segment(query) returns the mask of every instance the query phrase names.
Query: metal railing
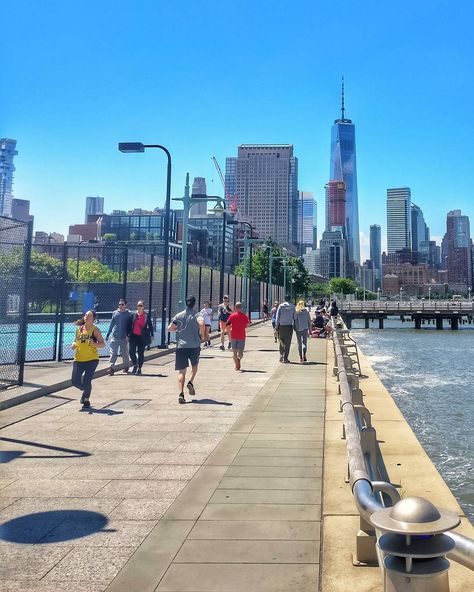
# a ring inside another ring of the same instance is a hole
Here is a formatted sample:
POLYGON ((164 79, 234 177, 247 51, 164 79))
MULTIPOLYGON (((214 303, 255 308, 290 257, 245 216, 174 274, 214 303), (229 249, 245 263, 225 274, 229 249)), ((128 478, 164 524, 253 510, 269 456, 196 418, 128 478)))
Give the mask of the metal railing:
MULTIPOLYGON (((340 397, 340 410, 344 416, 343 433, 346 443, 348 466, 348 479, 361 520, 361 524, 356 543, 357 559, 361 564, 373 564, 376 560, 381 567, 385 579, 385 555, 377 542, 384 532, 375 527, 373 520, 385 508, 404 503, 394 485, 390 483, 377 442, 376 432, 371 423, 369 410, 364 405, 362 390, 358 387, 361 373, 358 355, 351 354, 350 349, 357 350, 357 345, 342 322, 339 318, 336 322, 332 321, 333 329, 334 363, 333 373, 338 378, 340 397), (366 540, 358 540, 362 531, 366 540), (367 539, 372 540, 367 546, 367 539)), ((445 536, 449 537, 454 544, 446 556, 469 569, 474 571, 474 540, 455 532, 445 532, 445 536)), ((439 590, 450 589, 441 586, 439 590)), ((407 565, 412 565, 412 559, 407 565)), ((434 578, 442 577, 438 574, 434 578)))
POLYGON ((366 311, 383 312, 437 312, 435 311, 466 313, 474 312, 474 301, 428 301, 424 300, 418 301, 401 302, 381 301, 373 300, 375 301, 362 301, 342 303, 340 306, 341 312, 362 312, 366 311))

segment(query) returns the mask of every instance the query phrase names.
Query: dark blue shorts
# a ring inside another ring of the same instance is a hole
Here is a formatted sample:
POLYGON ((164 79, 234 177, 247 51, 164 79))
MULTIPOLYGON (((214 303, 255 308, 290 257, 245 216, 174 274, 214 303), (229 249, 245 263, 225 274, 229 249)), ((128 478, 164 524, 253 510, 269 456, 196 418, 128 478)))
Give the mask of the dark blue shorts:
POLYGON ((198 348, 176 348, 176 353, 175 370, 181 370, 186 369, 190 362, 191 366, 197 366, 199 362, 200 352, 201 350, 199 346, 198 348))

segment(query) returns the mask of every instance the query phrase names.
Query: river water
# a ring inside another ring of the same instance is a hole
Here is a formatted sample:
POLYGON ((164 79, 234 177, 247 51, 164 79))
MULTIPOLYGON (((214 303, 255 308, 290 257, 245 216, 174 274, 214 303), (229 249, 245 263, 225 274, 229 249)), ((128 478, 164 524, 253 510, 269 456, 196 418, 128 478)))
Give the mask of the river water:
POLYGON ((357 329, 362 325, 354 323, 352 333, 370 363, 393 398, 422 445, 441 474, 470 520, 474 525, 474 388, 473 384, 474 356, 474 329, 469 328, 452 331, 446 328, 441 332, 428 327, 417 331, 399 321, 386 321, 386 329, 357 329))

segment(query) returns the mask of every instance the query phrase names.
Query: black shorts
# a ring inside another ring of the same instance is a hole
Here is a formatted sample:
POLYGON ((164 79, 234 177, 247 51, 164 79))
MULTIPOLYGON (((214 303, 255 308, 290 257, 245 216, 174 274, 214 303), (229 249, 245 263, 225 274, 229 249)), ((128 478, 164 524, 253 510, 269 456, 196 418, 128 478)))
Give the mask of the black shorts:
POLYGON ((198 365, 201 348, 198 348, 177 348, 176 351, 175 370, 181 370, 186 369, 190 363, 192 367, 198 365))

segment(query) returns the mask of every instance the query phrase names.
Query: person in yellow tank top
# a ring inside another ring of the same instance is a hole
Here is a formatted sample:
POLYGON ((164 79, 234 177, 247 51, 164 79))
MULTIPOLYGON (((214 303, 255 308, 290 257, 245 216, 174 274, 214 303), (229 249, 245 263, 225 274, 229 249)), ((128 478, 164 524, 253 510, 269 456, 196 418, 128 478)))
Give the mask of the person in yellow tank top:
POLYGON ((75 339, 71 347, 75 351, 72 375, 72 385, 82 391, 82 395, 80 401, 84 408, 90 408, 90 396, 92 388, 92 380, 99 361, 99 349, 105 346, 103 337, 99 329, 94 324, 96 317, 96 311, 90 310, 85 313, 84 318, 74 323, 77 325, 75 339))

